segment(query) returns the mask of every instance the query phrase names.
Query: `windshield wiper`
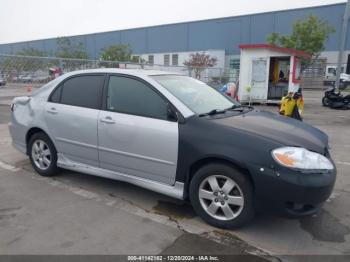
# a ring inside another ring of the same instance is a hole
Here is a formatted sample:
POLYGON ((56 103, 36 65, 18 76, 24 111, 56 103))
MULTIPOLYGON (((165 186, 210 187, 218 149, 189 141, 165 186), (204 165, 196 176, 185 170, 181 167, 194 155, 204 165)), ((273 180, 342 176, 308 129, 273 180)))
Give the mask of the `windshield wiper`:
POLYGON ((228 111, 235 111, 242 112, 247 108, 251 110, 253 109, 253 107, 244 105, 237 105, 235 104, 230 107, 226 109, 220 110, 222 109, 214 109, 206 113, 199 114, 198 116, 201 117, 206 116, 210 116, 218 114, 223 114, 227 112, 228 111))
POLYGON ((232 107, 225 109, 228 110, 233 111, 237 111, 242 112, 247 108, 251 110, 254 108, 252 106, 244 105, 233 105, 232 107))
POLYGON ((240 112, 244 111, 244 108, 240 105, 232 105, 232 106, 226 109, 226 110, 233 111, 240 111, 240 112))
POLYGON ((242 105, 240 106, 246 108, 250 109, 254 109, 254 107, 249 105, 242 105))
POLYGON ((214 109, 212 110, 207 113, 203 113, 198 115, 199 117, 208 116, 219 114, 223 114, 228 110, 224 110, 214 109))

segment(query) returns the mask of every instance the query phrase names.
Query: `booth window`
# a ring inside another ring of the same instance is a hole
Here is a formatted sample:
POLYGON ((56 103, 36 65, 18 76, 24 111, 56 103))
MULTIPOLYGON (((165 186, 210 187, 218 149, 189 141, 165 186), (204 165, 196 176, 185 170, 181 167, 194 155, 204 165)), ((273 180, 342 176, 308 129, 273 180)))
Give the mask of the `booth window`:
POLYGON ((178 54, 173 54, 172 57, 172 65, 174 66, 178 66, 178 54))
POLYGON ((154 55, 149 55, 148 57, 148 61, 150 65, 153 65, 154 63, 154 55))
POLYGON ((238 69, 239 71, 240 67, 240 59, 230 59, 230 68, 234 69, 238 69))
POLYGON ((170 55, 169 54, 165 54, 164 57, 164 66, 169 66, 170 64, 170 55))

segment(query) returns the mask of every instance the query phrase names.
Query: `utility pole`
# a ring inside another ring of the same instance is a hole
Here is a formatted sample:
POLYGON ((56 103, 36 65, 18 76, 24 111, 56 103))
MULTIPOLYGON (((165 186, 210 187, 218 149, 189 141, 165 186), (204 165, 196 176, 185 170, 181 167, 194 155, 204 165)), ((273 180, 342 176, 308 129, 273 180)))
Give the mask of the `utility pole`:
POLYGON ((345 47, 347 36, 347 31, 348 23, 350 15, 350 0, 348 0, 346 5, 343 21, 342 29, 340 37, 340 43, 339 50, 337 67, 336 74, 336 80, 335 87, 339 89, 340 79, 341 67, 342 63, 343 55, 345 47))

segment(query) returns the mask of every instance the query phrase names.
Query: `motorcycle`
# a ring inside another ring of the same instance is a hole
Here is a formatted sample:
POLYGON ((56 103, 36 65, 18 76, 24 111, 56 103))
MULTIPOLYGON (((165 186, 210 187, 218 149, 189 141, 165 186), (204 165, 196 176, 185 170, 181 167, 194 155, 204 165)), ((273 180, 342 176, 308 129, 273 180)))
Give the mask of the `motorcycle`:
POLYGON ((329 87, 325 92, 325 94, 323 98, 322 97, 322 102, 323 106, 328 107, 335 109, 350 109, 350 94, 345 96, 342 95, 340 91, 336 92, 335 89, 335 87, 329 87))

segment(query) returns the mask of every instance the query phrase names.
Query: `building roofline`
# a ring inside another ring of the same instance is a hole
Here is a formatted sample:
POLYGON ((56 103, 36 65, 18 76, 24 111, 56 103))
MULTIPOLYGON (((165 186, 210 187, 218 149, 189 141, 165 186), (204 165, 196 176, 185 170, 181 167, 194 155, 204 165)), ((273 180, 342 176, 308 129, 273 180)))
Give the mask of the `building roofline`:
POLYGON ((1 43, 0 45, 16 44, 20 44, 38 41, 50 40, 59 38, 64 37, 82 37, 86 36, 103 34, 107 33, 120 32, 134 30, 138 30, 150 28, 162 27, 166 26, 186 24, 193 23, 203 22, 219 20, 234 19, 252 16, 256 15, 260 15, 276 13, 281 13, 285 12, 302 10, 309 9, 327 7, 343 5, 347 3, 338 3, 322 5, 295 8, 282 10, 268 11, 259 13, 255 13, 239 15, 233 16, 221 17, 206 19, 187 21, 180 22, 155 25, 140 27, 129 28, 123 29, 106 31, 90 33, 74 35, 60 36, 45 38, 30 40, 15 42, 1 43))
POLYGON ((280 47, 280 46, 269 44, 242 44, 238 46, 241 48, 239 49, 268 49, 274 51, 285 53, 293 55, 307 59, 310 59, 312 55, 307 52, 291 48, 280 47))

